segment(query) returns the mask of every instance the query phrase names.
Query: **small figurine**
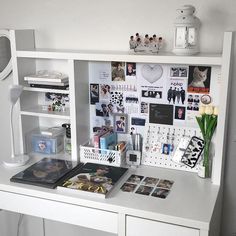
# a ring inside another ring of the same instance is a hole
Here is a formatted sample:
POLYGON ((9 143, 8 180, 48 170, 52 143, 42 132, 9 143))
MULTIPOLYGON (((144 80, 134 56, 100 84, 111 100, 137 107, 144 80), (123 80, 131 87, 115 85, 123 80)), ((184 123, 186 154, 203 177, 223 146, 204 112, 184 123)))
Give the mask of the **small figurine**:
POLYGON ((135 41, 139 40, 138 39, 139 37, 140 39, 140 37, 139 33, 136 33, 135 41))
POLYGON ((149 42, 149 36, 150 35, 146 34, 144 39, 144 43, 145 45, 149 45, 150 40, 149 42))
POLYGON ((138 33, 135 34, 135 38, 134 40, 134 36, 131 36, 129 41, 130 49, 134 49, 135 52, 153 53, 158 53, 159 49, 162 48, 163 44, 163 40, 161 36, 157 38, 156 34, 153 34, 153 37, 149 37, 148 33, 147 35, 146 33, 145 36, 142 40, 142 37, 138 33))
POLYGON ((135 48, 137 45, 136 41, 134 40, 134 36, 130 36, 130 42, 129 40, 130 49, 135 49, 135 48))

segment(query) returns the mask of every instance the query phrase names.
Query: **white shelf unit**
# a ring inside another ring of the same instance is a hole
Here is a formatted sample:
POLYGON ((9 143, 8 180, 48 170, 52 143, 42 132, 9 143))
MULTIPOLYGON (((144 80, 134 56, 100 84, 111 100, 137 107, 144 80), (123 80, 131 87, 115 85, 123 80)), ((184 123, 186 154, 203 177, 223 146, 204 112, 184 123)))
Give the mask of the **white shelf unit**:
POLYGON ((87 64, 81 63, 71 59, 54 57, 26 56, 18 56, 18 50, 30 48, 34 47, 34 31, 30 30, 11 30, 11 37, 12 57, 13 65, 13 75, 14 83, 24 85, 24 90, 17 108, 20 115, 19 120, 20 123, 19 128, 21 139, 19 139, 21 152, 27 152, 26 135, 32 130, 40 126, 48 127, 70 123, 71 125, 71 139, 72 147, 71 160, 78 160, 78 144, 87 141, 88 136, 87 127, 88 113, 85 108, 87 107, 88 99, 88 95, 83 92, 88 90, 88 84, 87 80, 88 76, 86 73, 87 64), (68 75, 69 77, 69 89, 67 90, 36 88, 29 87, 28 83, 24 81, 24 77, 35 73, 40 70, 59 71, 68 75), (68 94, 70 99, 69 103, 66 107, 65 112, 45 111, 41 108, 45 101, 45 93, 55 93, 68 94), (84 77, 85 81, 83 83, 83 78, 79 78, 80 75, 84 77), (82 73, 77 73, 79 69, 82 73))
MULTIPOLYGON (((21 119, 25 116, 36 116, 40 121, 40 117, 52 119, 65 119, 69 117, 71 123, 72 133, 72 140, 73 148, 72 159, 76 160, 78 152, 78 145, 83 143, 89 136, 89 100, 88 96, 89 92, 89 88, 88 84, 89 78, 89 62, 95 61, 100 62, 120 61, 127 62, 149 63, 168 64, 218 66, 221 68, 221 97, 219 107, 220 112, 219 114, 217 130, 215 138, 216 147, 213 162, 212 182, 220 186, 222 175, 222 169, 224 157, 224 146, 227 123, 227 111, 228 89, 230 76, 229 75, 232 38, 232 32, 226 32, 224 36, 223 54, 205 54, 201 53, 193 56, 177 56, 171 53, 161 53, 157 55, 145 55, 135 54, 132 52, 90 51, 35 49, 34 46, 34 38, 33 31, 12 31, 11 33, 13 38, 12 42, 19 42, 13 46, 13 70, 15 83, 21 83, 23 76, 40 69, 46 69, 45 67, 56 69, 62 69, 66 68, 65 71, 69 76, 70 90, 69 88, 70 102, 70 114, 63 115, 51 114, 29 110, 21 110, 20 114, 22 115, 21 119)), ((49 91, 42 89, 32 89, 26 87, 24 93, 41 93, 49 91)), ((20 132, 24 135, 25 131, 23 128, 20 132)))

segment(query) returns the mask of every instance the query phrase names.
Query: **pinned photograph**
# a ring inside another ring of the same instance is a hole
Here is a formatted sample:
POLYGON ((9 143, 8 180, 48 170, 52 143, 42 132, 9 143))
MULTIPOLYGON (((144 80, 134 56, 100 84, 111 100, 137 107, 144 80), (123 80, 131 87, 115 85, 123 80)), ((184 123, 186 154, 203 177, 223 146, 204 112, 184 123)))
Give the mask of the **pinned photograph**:
POLYGON ((121 133, 127 133, 128 119, 128 118, 127 114, 119 113, 115 113, 114 115, 113 113, 114 119, 114 132, 121 133))
POLYGON ((160 198, 165 199, 169 193, 171 191, 169 190, 160 188, 156 188, 152 194, 151 196, 160 198))
POLYGON ((187 67, 171 67, 170 70, 170 77, 187 77, 187 73, 188 71, 187 67))
POLYGON ((161 179, 158 184, 157 187, 169 189, 171 189, 172 185, 173 187, 174 181, 167 180, 163 179, 161 179))
POLYGON ((100 87, 100 99, 103 100, 109 100, 111 95, 110 86, 111 85, 105 84, 101 84, 100 87))
POLYGON ((130 183, 127 183, 123 184, 123 186, 121 188, 122 191, 127 192, 134 192, 134 191, 137 186, 138 185, 130 183))
POLYGON ((136 76, 136 63, 127 62, 126 65, 126 76, 136 76))
POLYGON ((109 110, 108 106, 109 102, 103 101, 99 103, 94 104, 96 105, 96 116, 107 117, 109 117, 109 110))
POLYGON ((181 104, 183 105, 185 101, 186 93, 185 89, 181 86, 170 86, 168 90, 167 91, 167 99, 170 105, 171 104, 181 104))
POLYGON ((125 63, 123 62, 111 62, 112 70, 112 81, 125 81, 125 63))
POLYGON ((148 114, 148 110, 149 104, 145 102, 141 102, 140 109, 140 113, 144 114, 148 114))
POLYGON ((175 119, 180 120, 185 120, 185 114, 186 108, 181 106, 175 106, 175 119))
POLYGON ((135 193, 143 195, 148 195, 146 196, 150 195, 151 191, 152 193, 153 187, 148 186, 140 185, 136 192, 135 193))
POLYGON ((171 145, 169 144, 164 143, 162 146, 162 154, 169 155, 171 151, 171 145))
MULTIPOLYGON (((197 111, 199 110, 200 98, 201 95, 197 94, 189 94, 188 97, 187 102, 188 100, 187 109, 189 111, 197 111)), ((208 96, 210 95, 206 95, 204 96, 208 96)))
POLYGON ((90 104, 93 105, 99 102, 99 84, 90 84, 90 104))
POLYGON ((191 66, 189 67, 188 86, 188 92, 193 93, 199 93, 208 94, 210 91, 211 70, 211 67, 199 66, 191 66))
POLYGON ((142 89, 141 94, 143 98, 152 98, 161 99, 162 97, 162 91, 155 91, 147 90, 143 90, 142 89))
POLYGON ((136 175, 132 175, 128 178, 127 182, 135 184, 139 184, 142 180, 144 177, 145 176, 136 175))

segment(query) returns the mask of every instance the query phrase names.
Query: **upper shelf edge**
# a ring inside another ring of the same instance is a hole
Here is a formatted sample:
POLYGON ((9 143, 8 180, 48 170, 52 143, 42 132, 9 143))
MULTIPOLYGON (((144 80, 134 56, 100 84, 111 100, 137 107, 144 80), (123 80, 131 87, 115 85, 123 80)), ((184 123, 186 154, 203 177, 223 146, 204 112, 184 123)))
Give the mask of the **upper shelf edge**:
POLYGON ((145 55, 137 54, 133 52, 111 51, 87 51, 83 50, 79 51, 71 50, 64 50, 34 49, 36 50, 18 51, 16 53, 16 57, 21 58, 40 58, 45 59, 74 60, 97 61, 120 61, 131 62, 150 63, 173 64, 178 64, 195 65, 193 64, 202 65, 218 65, 218 66, 222 65, 222 54, 212 54, 200 53, 195 55, 189 56, 177 56, 172 53, 167 53, 161 52, 156 55, 145 55))

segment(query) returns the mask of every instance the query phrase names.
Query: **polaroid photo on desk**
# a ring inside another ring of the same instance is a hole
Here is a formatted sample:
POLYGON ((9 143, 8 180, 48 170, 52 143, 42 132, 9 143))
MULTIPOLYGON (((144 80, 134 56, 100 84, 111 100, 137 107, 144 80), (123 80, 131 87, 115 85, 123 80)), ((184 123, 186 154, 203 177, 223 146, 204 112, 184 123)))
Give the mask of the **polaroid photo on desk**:
POLYGON ((137 184, 128 183, 124 183, 121 188, 122 191, 125 192, 134 192, 137 186, 137 184))
POLYGON ((171 189, 174 183, 174 181, 163 179, 162 179, 158 182, 157 187, 161 188, 170 189, 171 189))
POLYGON ((137 189, 135 193, 148 196, 150 195, 153 189, 153 187, 142 185, 140 185, 138 189, 137 189))
POLYGON ((142 183, 142 185, 153 187, 155 187, 159 180, 158 178, 149 177, 145 177, 145 178, 142 183))
POLYGON ((164 199, 167 197, 170 192, 170 190, 161 188, 156 188, 152 194, 151 195, 151 196, 164 199))
POLYGON ((126 182, 136 184, 142 183, 140 182, 143 180, 144 176, 136 175, 132 174, 134 175, 132 175, 128 178, 126 182))

